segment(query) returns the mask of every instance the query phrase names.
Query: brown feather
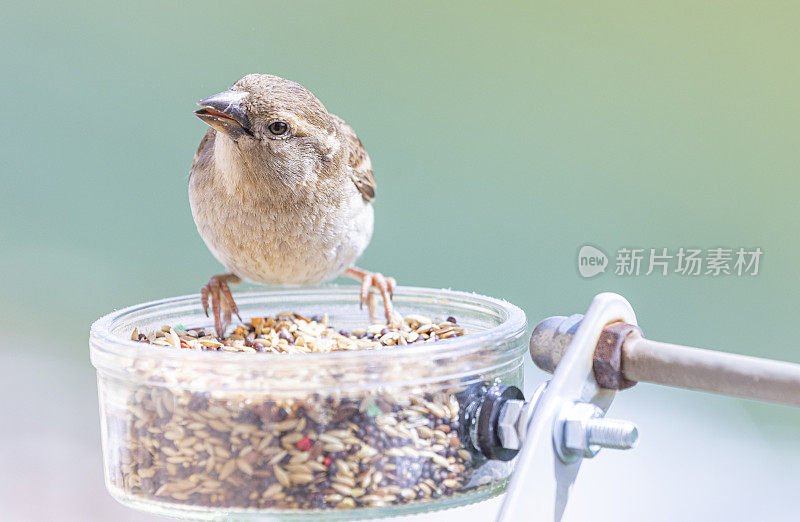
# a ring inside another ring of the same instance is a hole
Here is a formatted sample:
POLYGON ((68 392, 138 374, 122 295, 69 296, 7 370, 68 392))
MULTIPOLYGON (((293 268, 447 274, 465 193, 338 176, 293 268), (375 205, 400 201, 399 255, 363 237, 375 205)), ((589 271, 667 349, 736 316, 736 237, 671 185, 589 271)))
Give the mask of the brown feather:
POLYGON ((216 130, 209 128, 200 143, 193 159, 190 175, 191 179, 191 173, 194 172, 196 167, 199 168, 206 169, 210 164, 213 159, 213 154, 216 130))
POLYGON ((370 159, 363 145, 352 128, 340 118, 331 114, 333 120, 337 126, 342 137, 343 144, 349 149, 348 163, 351 169, 350 176, 365 201, 370 202, 375 198, 376 184, 370 159))

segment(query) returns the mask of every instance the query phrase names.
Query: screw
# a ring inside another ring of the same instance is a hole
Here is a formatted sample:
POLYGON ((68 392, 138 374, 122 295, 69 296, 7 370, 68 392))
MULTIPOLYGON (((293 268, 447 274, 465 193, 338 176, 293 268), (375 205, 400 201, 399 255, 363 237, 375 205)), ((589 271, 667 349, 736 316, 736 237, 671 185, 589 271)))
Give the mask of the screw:
POLYGON ((588 421, 586 428, 586 436, 588 444, 613 449, 631 449, 635 447, 638 441, 638 428, 631 422, 623 420, 606 418, 597 418, 588 421))
POLYGON ((603 417, 603 410, 592 404, 578 402, 565 405, 554 425, 554 441, 557 453, 563 462, 567 463, 574 462, 582 457, 589 458, 594 457, 601 448, 626 449, 631 449, 635 446, 638 439, 638 430, 634 424, 627 421, 603 417))

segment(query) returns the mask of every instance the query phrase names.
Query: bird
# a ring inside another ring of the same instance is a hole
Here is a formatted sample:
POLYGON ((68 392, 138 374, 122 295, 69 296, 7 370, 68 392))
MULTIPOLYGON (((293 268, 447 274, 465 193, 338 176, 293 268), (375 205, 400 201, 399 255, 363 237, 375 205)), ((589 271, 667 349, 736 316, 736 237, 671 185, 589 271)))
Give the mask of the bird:
POLYGON ((374 224, 373 201, 377 192, 370 157, 353 129, 341 118, 328 112, 320 100, 299 83, 271 74, 247 74, 226 90, 200 100, 194 114, 208 126, 193 159, 188 186, 190 208, 198 232, 213 256, 226 268, 227 272, 212 276, 201 289, 201 304, 207 317, 210 302, 216 334, 221 338, 230 322, 232 313, 241 319, 229 285, 245 281, 269 285, 314 285, 330 281, 339 276, 355 279, 361 283, 359 295, 362 308, 374 286, 381 293, 387 323, 393 320, 392 298, 397 284, 394 278, 356 267, 355 263, 370 242, 374 224))

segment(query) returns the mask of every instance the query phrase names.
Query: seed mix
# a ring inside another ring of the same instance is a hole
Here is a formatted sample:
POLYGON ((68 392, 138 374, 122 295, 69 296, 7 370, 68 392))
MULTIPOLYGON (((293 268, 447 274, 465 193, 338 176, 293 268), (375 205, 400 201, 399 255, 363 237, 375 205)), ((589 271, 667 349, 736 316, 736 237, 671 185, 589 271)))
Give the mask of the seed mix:
MULTIPOLYGON (((473 469, 473 455, 459 437, 461 413, 456 395, 465 388, 452 382, 443 389, 358 392, 342 397, 317 393, 288 398, 262 393, 212 393, 173 386, 135 385, 120 411, 106 411, 107 430, 121 439, 108 472, 111 485, 128 494, 159 501, 214 508, 312 509, 381 507, 454 495, 469 482, 473 469)), ((441 322, 419 315, 409 316, 395 326, 375 325, 347 332, 330 327, 327 316, 307 318, 290 312, 271 317, 253 319, 222 340, 201 329, 186 329, 179 325, 148 333, 133 331, 131 339, 168 349, 239 352, 304 353, 372 349, 402 349, 403 345, 431 342, 465 334, 452 316, 441 322)))

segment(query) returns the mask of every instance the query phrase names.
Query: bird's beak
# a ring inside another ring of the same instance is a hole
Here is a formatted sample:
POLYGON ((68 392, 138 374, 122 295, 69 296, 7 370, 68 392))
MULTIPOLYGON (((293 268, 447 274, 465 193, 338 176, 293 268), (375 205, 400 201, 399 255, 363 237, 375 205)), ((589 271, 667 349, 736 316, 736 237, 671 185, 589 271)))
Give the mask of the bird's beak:
POLYGON ((202 108, 195 111, 196 115, 207 124, 213 128, 226 134, 235 140, 243 135, 251 135, 249 121, 242 102, 250 94, 243 91, 224 91, 197 102, 202 108))

